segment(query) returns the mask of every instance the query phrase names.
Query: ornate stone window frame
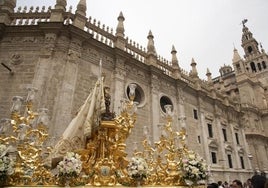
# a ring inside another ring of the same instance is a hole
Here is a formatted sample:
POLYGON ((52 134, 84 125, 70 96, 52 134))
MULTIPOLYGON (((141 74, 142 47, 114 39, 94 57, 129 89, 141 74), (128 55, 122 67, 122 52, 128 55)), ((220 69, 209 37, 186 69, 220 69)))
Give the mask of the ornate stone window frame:
POLYGON ((132 83, 137 85, 136 89, 135 90, 135 95, 134 102, 138 102, 137 108, 138 107, 143 107, 145 105, 146 101, 145 93, 143 87, 142 89, 141 85, 136 82, 130 82, 126 84, 125 93, 128 99, 129 99, 129 85, 132 84, 132 83))
POLYGON ((172 105, 172 116, 174 113, 174 104, 171 98, 172 97, 167 96, 169 95, 164 94, 160 94, 159 99, 159 104, 161 112, 161 113, 166 114, 166 112, 164 106, 167 105, 172 105))

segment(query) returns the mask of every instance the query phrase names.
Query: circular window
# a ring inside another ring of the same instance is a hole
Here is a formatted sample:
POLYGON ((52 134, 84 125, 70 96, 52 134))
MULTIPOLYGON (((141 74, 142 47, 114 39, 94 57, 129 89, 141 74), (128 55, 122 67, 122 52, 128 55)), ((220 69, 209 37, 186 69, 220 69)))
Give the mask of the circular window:
MULTIPOLYGON (((170 98, 166 96, 162 96, 160 99, 160 105, 163 112, 166 113, 165 105, 172 105, 173 106, 173 104, 170 98)), ((172 109, 173 112, 173 107, 172 109)))
MULTIPOLYGON (((134 83, 131 83, 136 85, 135 93, 135 97, 134 100, 136 103, 137 101, 139 105, 143 104, 145 99, 143 90, 142 89, 138 84, 134 83)), ((127 96, 129 100, 129 98, 130 86, 129 88, 130 83, 127 87, 127 96)))

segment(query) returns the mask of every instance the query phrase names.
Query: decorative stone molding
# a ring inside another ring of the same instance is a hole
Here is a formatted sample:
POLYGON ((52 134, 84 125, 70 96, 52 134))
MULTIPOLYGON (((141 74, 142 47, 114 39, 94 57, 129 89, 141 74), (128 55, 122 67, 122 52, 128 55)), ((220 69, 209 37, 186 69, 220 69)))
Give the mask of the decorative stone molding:
POLYGON ((180 104, 184 104, 185 98, 184 92, 182 88, 177 88, 177 100, 178 100, 180 104))
POLYGON ((221 118, 220 122, 221 122, 222 125, 226 125, 227 123, 227 121, 226 120, 221 118))
POLYGON ((233 147, 231 145, 227 144, 225 144, 225 147, 224 147, 226 151, 231 152, 233 151, 233 147))
POLYGON ((244 149, 245 148, 239 147, 237 150, 240 155, 244 155, 246 153, 244 149))
POLYGON ((88 54, 89 54, 89 56, 95 57, 99 57, 99 53, 93 48, 87 48, 86 50, 85 48, 85 53, 88 54))
POLYGON ((158 77, 158 76, 153 74, 151 80, 152 80, 151 83, 151 87, 153 91, 159 91, 160 87, 160 83, 158 77))
POLYGON ((41 48, 41 53, 42 55, 51 56, 54 50, 55 46, 56 38, 56 34, 54 33, 48 33, 45 35, 44 44, 44 45, 42 49, 41 48))
POLYGON ((124 69, 122 69, 118 67, 116 67, 115 70, 115 74, 121 76, 126 76, 126 72, 128 72, 124 69))
POLYGON ((212 114, 206 113, 205 114, 205 119, 212 121, 213 121, 214 118, 212 114))
POLYGON ((15 53, 11 55, 11 64, 14 65, 18 65, 22 63, 23 61, 22 55, 18 53, 15 53))
POLYGON ((145 77, 146 77, 144 72, 140 70, 137 70, 137 76, 143 79, 145 79, 145 77))
POLYGON ((221 117, 223 113, 223 110, 221 108, 220 109, 218 105, 215 105, 214 109, 215 113, 216 118, 217 117, 221 117))
POLYGON ((198 101, 200 109, 204 110, 205 109, 205 105, 204 101, 202 97, 198 97, 198 101))
POLYGON ((218 144, 216 140, 217 139, 211 139, 210 141, 209 139, 208 145, 209 147, 214 149, 218 150, 218 144))
POLYGON ((77 62, 80 57, 81 57, 81 53, 77 51, 70 49, 69 48, 68 55, 68 61, 70 62, 77 63, 79 62, 77 62))
POLYGON ((75 39, 75 38, 71 40, 70 44, 70 48, 80 51, 82 47, 82 41, 78 39, 75 39))
MULTIPOLYGON (((234 131, 235 130, 239 131, 237 130, 239 130, 239 125, 237 124, 233 124, 234 131)), ((226 120, 225 122, 223 121, 222 120, 223 124, 225 124, 223 123, 227 124, 226 120)))

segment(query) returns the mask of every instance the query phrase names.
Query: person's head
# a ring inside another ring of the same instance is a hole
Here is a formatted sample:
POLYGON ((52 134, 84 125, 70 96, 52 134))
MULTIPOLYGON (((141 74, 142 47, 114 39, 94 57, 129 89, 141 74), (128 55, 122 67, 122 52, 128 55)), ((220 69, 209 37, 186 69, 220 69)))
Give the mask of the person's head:
POLYGON ((247 181, 245 183, 246 186, 251 187, 252 186, 251 182, 251 178, 247 179, 247 181))
POLYGON ((222 185, 222 181, 218 181, 218 185, 222 185))
POLYGON ((236 180, 233 181, 231 187, 234 188, 242 188, 243 186, 241 181, 236 179, 236 180))
POLYGON ((207 188, 218 188, 219 187, 217 183, 212 183, 208 185, 207 188))
POLYGON ((251 179, 251 183, 253 187, 254 188, 264 188, 265 186, 266 181, 266 177, 264 176, 258 175, 254 175, 251 179))

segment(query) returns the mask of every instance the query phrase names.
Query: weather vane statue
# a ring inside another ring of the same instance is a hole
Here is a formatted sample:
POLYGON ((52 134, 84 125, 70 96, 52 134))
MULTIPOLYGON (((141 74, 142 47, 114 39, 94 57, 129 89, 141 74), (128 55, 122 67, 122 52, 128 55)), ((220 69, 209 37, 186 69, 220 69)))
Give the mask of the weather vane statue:
POLYGON ((246 19, 243 19, 242 21, 243 27, 245 27, 245 23, 249 20, 246 19))

